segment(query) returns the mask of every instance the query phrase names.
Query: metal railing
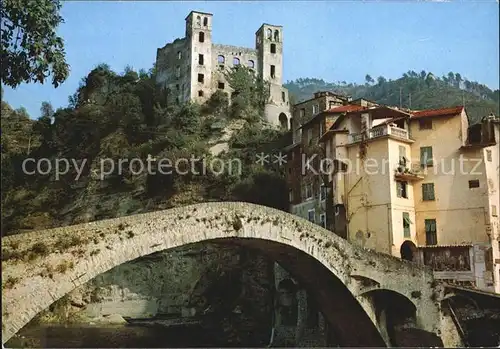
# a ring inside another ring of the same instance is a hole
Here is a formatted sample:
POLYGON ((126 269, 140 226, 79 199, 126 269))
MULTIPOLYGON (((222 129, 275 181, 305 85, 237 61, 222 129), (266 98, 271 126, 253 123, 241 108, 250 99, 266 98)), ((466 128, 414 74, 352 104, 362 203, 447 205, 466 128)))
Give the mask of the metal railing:
MULTIPOLYGON (((409 139, 409 135, 407 130, 398 127, 386 125, 378 126, 369 130, 368 134, 366 139, 371 139, 381 137, 387 135, 391 135, 400 138, 405 139, 409 139)), ((352 144, 353 143, 361 142, 363 138, 363 133, 350 133, 348 139, 348 143, 352 144)))

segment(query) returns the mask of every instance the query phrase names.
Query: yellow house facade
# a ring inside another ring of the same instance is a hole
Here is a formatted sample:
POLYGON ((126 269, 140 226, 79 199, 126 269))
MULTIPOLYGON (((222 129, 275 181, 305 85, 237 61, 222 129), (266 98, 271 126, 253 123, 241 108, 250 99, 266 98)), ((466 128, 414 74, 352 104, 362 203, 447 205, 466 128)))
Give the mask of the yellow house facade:
POLYGON ((481 125, 470 127, 465 109, 460 107, 414 112, 379 106, 346 113, 335 121, 332 127, 319 139, 326 149, 327 158, 344 163, 347 170, 330 174, 335 212, 336 228, 344 222, 348 240, 365 247, 432 266, 440 278, 452 280, 500 293, 500 239, 498 229, 499 185, 499 125, 497 119, 485 120, 481 125))

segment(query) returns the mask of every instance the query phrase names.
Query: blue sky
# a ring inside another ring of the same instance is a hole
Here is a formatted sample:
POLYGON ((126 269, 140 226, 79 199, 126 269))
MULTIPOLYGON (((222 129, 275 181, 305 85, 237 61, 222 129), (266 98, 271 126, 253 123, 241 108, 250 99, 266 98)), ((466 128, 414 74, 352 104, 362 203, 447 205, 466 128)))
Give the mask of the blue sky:
POLYGON ((451 71, 461 73, 463 77, 483 83, 496 90, 499 86, 499 10, 497 1, 439 2, 367 2, 341 1, 309 2, 293 1, 239 2, 147 1, 125 2, 72 1, 63 3, 62 14, 66 22, 57 29, 65 41, 67 60, 71 67, 71 73, 66 82, 56 89, 49 84, 23 84, 15 90, 5 88, 4 97, 15 109, 23 105, 34 119, 38 117, 41 103, 48 100, 55 108, 67 106, 69 95, 75 93, 81 79, 98 63, 108 63, 116 72, 122 72, 127 64, 138 70, 151 68, 158 48, 173 40, 184 36, 184 18, 192 10, 214 13, 212 40, 216 43, 253 47, 255 32, 263 22, 284 26, 284 81, 304 77, 315 77, 330 81, 342 81, 362 83, 367 72, 374 77, 398 78, 408 70, 425 70, 441 75, 451 71))

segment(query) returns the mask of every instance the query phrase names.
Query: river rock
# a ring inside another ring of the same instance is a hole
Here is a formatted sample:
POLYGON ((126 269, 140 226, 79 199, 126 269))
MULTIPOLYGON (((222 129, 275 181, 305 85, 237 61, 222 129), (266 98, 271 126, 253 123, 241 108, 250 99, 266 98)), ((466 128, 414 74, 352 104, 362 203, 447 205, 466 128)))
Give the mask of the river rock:
POLYGON ((111 315, 106 315, 92 320, 95 322, 101 324, 124 324, 128 322, 120 315, 118 314, 109 314, 111 315))

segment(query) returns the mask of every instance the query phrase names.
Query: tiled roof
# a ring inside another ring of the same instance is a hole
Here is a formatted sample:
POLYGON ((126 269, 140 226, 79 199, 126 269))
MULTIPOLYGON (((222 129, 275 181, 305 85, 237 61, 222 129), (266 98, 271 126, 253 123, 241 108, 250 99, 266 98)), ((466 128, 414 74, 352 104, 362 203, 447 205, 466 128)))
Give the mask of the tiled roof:
POLYGON ((342 105, 344 106, 340 106, 332 108, 326 111, 328 113, 339 113, 352 112, 362 110, 367 108, 359 105, 342 105))
POLYGON ((429 117, 448 116, 456 115, 461 113, 464 107, 462 106, 457 106, 455 107, 443 108, 437 109, 433 109, 418 111, 413 112, 413 118, 429 117))

